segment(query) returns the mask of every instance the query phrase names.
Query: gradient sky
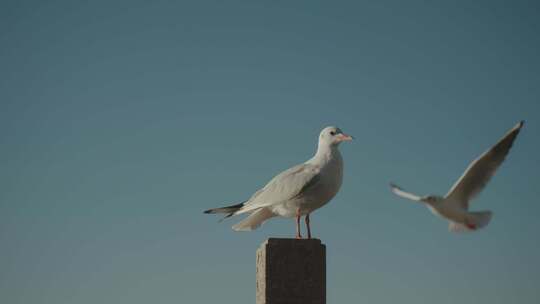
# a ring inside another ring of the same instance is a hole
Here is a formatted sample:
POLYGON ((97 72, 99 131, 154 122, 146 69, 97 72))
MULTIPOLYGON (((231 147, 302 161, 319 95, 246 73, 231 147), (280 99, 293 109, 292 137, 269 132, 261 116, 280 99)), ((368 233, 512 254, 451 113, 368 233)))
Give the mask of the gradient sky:
POLYGON ((235 233, 230 228, 239 218, 217 223, 217 217, 202 214, 202 210, 244 200, 278 172, 313 156, 319 131, 326 125, 337 125, 357 139, 340 147, 346 164, 343 187, 335 199, 312 217, 313 231, 328 247, 328 303, 537 303, 540 299, 540 141, 540 7, 537 1, 113 1, 1 1, 0 12, 0 302, 14 304, 255 303, 255 250, 268 236, 293 237, 294 221, 277 219, 250 233, 235 233), (431 215, 426 208, 392 196, 387 185, 391 180, 419 194, 445 193, 472 159, 484 151, 522 118, 527 122, 507 160, 471 209, 494 211, 494 219, 485 230, 465 235, 450 234, 445 222, 431 215))

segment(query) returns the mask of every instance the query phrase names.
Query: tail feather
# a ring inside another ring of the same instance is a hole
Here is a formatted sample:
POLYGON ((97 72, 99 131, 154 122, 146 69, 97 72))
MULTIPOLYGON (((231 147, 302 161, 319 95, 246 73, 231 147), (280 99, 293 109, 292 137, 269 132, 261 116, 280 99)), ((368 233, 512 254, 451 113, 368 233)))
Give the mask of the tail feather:
POLYGON ((450 222, 449 227, 450 231, 459 233, 475 231, 488 225, 492 217, 492 211, 481 211, 479 212, 469 212, 468 220, 470 220, 470 222, 466 224, 454 222, 450 222))
POLYGON ((243 220, 232 227, 236 231, 248 231, 253 230, 259 227, 263 223, 270 218, 275 216, 270 209, 266 208, 261 208, 251 214, 243 220))
POLYGON ((224 213, 228 214, 221 220, 232 216, 239 210, 244 206, 245 202, 229 206, 217 208, 209 209, 204 211, 205 214, 215 214, 224 213))

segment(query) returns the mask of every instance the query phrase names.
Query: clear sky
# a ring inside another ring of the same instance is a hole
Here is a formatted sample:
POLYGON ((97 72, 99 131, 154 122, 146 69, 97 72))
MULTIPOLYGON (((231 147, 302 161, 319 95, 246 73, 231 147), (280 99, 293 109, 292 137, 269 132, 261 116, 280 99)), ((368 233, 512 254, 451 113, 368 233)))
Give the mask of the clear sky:
POLYGON ((255 303, 255 250, 268 236, 293 237, 294 221, 277 219, 250 233, 238 233, 229 229, 239 218, 217 223, 217 217, 202 214, 204 209, 242 201, 282 170, 312 157, 319 131, 326 125, 336 125, 357 139, 340 147, 346 164, 343 187, 334 201, 312 215, 313 232, 328 246, 328 303, 538 303, 540 296, 540 186, 540 5, 534 1, 1 1, 0 12, 0 302, 14 304, 255 303), (447 223, 431 215, 426 208, 392 196, 387 185, 391 180, 419 194, 444 194, 470 162, 522 118, 527 122, 506 162, 480 197, 472 205, 472 210, 492 210, 495 218, 485 230, 461 236, 447 232, 447 223))

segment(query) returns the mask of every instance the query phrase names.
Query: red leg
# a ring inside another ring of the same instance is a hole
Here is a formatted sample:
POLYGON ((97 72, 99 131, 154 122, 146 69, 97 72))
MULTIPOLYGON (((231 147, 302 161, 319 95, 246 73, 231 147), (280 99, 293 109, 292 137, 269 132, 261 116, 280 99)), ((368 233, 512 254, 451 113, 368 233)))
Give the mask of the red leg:
POLYGON ((310 222, 310 216, 308 213, 305 217, 305 222, 307 229, 308 239, 311 239, 311 235, 310 222))
POLYGON ((474 230, 478 229, 477 228, 475 224, 473 224, 467 223, 466 225, 469 229, 474 230))
POLYGON ((465 224, 468 228, 472 230, 476 230, 477 228, 477 227, 474 223, 470 223, 466 220, 465 219, 465 224))
POLYGON ((296 239, 302 239, 301 231, 300 226, 300 215, 299 210, 297 210, 296 215, 296 239))

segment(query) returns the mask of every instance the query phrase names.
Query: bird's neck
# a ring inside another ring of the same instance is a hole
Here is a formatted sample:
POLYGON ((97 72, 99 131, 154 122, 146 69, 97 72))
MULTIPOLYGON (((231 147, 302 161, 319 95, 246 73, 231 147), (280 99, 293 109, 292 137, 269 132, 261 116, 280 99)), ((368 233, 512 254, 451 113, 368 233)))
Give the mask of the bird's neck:
POLYGON ((315 161, 324 163, 336 158, 337 157, 341 157, 341 155, 338 149, 338 145, 319 144, 318 147, 317 151, 313 159, 315 161))

